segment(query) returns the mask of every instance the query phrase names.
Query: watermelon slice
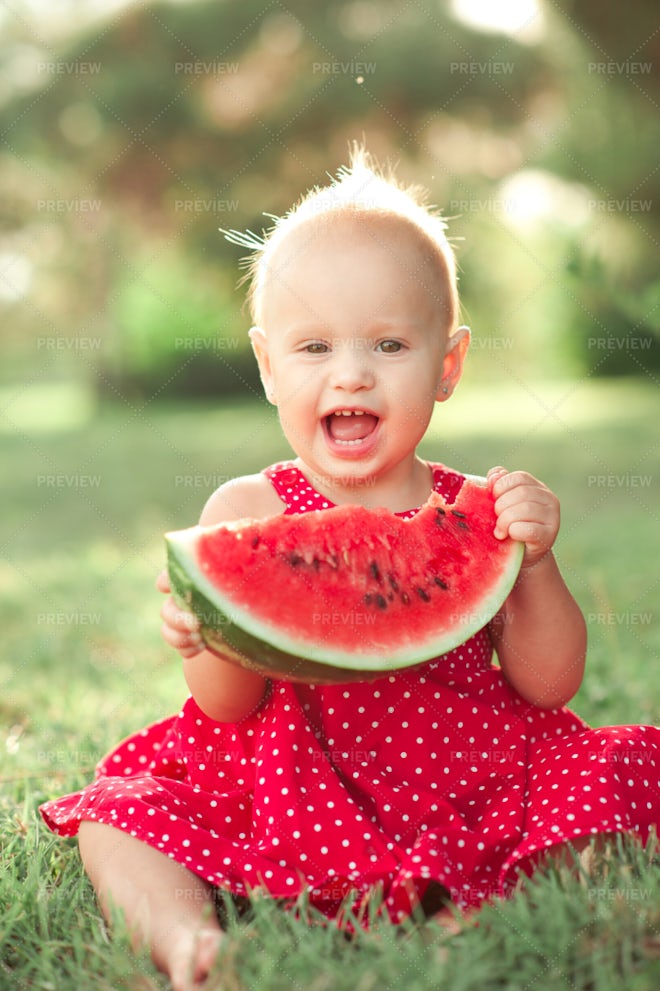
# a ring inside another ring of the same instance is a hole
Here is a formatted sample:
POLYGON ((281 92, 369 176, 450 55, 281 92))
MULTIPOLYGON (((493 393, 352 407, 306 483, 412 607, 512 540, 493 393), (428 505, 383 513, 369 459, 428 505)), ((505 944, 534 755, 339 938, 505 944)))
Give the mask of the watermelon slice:
POLYGON ((453 649, 489 622, 505 600, 518 575, 523 553, 522 543, 494 538, 495 512, 485 479, 468 475, 452 505, 435 492, 415 516, 405 520, 384 509, 368 509, 352 505, 258 520, 243 519, 208 527, 199 526, 166 534, 169 574, 173 595, 180 605, 198 615, 205 644, 225 658, 271 676, 316 683, 374 679, 397 669, 418 665, 453 649))

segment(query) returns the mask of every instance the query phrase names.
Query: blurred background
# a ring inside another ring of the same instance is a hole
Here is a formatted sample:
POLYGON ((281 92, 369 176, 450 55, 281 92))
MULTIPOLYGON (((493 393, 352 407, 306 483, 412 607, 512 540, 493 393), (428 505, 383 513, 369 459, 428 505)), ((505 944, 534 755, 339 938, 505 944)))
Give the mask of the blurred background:
POLYGON ((594 669, 579 699, 579 712, 598 721, 653 720, 658 692, 649 691, 650 664, 660 648, 657 608, 658 460, 660 337, 658 98, 659 17, 654 0, 505 0, 158 0, 13 0, 0 5, 0 436, 4 538, 0 558, 0 619, 3 631, 0 706, 9 765, 68 775, 75 766, 85 770, 117 737, 178 705, 184 687, 176 657, 160 640, 155 576, 164 564, 162 532, 195 523, 206 498, 224 481, 289 455, 273 410, 262 397, 247 337, 249 322, 237 284, 242 250, 226 242, 218 228, 260 231, 312 186, 325 183, 347 159, 350 141, 363 140, 378 158, 396 165, 402 180, 422 184, 447 217, 458 258, 464 320, 474 328, 473 345, 461 388, 433 421, 422 450, 426 456, 481 475, 495 463, 531 470, 559 492, 565 516, 557 551, 565 574, 588 617, 594 669))
POLYGON ((129 2, 125 0, 17 0, 1 7, 0 102, 0 319, 3 353, 0 384, 9 388, 19 380, 77 387, 78 401, 242 395, 257 383, 236 283, 241 250, 226 243, 217 228, 263 230, 267 213, 281 214, 305 191, 346 162, 349 141, 363 138, 377 156, 397 164, 401 178, 423 184, 448 218, 459 259, 464 315, 475 331, 472 376, 494 376, 509 371, 526 379, 574 376, 648 375, 660 367, 658 246, 657 7, 651 0, 634 0, 623 17, 617 3, 465 0, 338 0, 129 2))

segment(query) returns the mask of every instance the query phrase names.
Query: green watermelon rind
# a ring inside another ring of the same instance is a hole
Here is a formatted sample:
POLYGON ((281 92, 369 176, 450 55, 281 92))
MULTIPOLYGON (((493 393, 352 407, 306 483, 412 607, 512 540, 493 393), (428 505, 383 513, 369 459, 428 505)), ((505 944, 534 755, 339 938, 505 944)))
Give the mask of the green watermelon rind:
MULTIPOLYGON (((200 632, 206 646, 228 660, 270 676, 305 682, 328 683, 384 677, 395 671, 419 666, 459 646, 488 623, 506 600, 518 576, 524 551, 524 544, 512 541, 510 555, 490 595, 480 601, 478 610, 462 614, 462 620, 449 630, 426 640, 422 646, 418 643, 402 645, 389 651, 386 657, 381 652, 347 651, 309 643, 302 639, 294 640, 276 626, 267 624, 228 600, 199 567, 195 552, 197 535, 203 528, 193 527, 166 534, 168 568, 173 596, 181 607, 193 612, 200 620, 200 632)), ((466 475, 467 479, 482 486, 486 483, 482 477, 466 475)))
MULTIPOLYGON (((271 677, 303 682, 330 683, 355 679, 356 671, 320 663, 281 649, 249 632, 231 620, 226 612, 204 595, 198 586, 205 577, 198 569, 193 555, 179 538, 189 532, 184 530, 166 535, 168 568, 173 598, 182 608, 195 614, 200 621, 200 632, 207 648, 227 660, 271 677), (196 580, 191 578, 191 570, 199 576, 196 580)), ((217 597, 217 591, 205 578, 205 584, 210 587, 213 595, 217 597)), ((365 680, 369 672, 364 672, 365 680)))

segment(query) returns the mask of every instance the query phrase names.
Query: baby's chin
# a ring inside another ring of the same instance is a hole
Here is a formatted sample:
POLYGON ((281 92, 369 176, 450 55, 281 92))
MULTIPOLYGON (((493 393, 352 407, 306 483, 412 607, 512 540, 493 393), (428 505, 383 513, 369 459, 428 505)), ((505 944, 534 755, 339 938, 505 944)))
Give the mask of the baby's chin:
MULTIPOLYGON (((378 475, 374 457, 360 459, 356 458, 336 457, 325 450, 316 450, 307 457, 299 456, 301 470, 315 487, 334 501, 333 491, 345 501, 351 499, 351 492, 355 493, 376 486, 378 475)), ((355 501, 361 502, 362 498, 355 501)))

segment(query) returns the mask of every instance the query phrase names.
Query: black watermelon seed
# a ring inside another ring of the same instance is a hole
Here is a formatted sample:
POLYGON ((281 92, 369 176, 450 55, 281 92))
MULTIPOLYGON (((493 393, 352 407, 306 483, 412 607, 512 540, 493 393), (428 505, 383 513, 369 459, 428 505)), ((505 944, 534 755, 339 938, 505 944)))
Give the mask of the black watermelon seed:
POLYGON ((398 582, 396 580, 395 575, 389 574, 388 576, 391 587, 394 592, 398 592, 399 590, 398 582))
POLYGON ((254 535, 251 544, 252 548, 256 548, 260 542, 260 538, 258 534, 254 535))
POLYGON ((423 588, 419 587, 416 590, 418 595, 423 601, 428 602, 430 601, 430 597, 428 593, 423 588))
POLYGON ((444 580, 436 576, 434 579, 435 584, 444 590, 447 590, 449 586, 448 585, 444 580))
POLYGON ((376 562, 372 561, 369 566, 370 573, 375 580, 381 582, 381 575, 376 562))
POLYGON ((451 511, 452 515, 453 515, 462 519, 466 519, 465 513, 459 511, 453 510, 451 511))
POLYGON ((459 519, 457 520, 456 521, 456 526, 460 528, 465 530, 469 530, 469 527, 467 523, 459 519))
POLYGON ((387 609, 387 601, 382 595, 378 594, 376 596, 376 602, 377 606, 381 609, 387 609))

